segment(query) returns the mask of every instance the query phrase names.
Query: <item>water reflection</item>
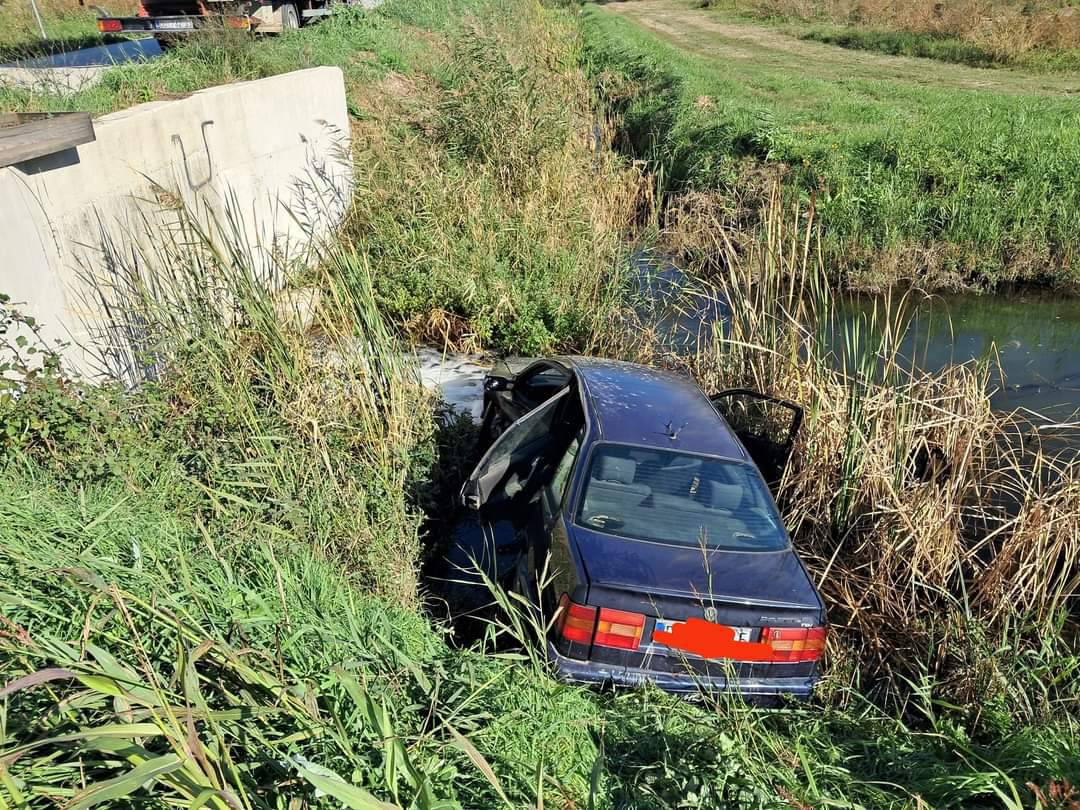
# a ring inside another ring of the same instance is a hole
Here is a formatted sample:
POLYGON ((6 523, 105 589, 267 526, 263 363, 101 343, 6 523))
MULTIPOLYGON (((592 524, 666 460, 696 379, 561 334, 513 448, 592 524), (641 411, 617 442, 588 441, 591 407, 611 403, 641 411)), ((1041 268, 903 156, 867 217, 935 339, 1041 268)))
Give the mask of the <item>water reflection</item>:
MULTIPOLYGON (((1072 421, 1080 407, 1080 300, 1046 292, 1025 292, 978 296, 970 295, 940 296, 925 298, 912 309, 910 328, 901 347, 902 354, 924 370, 937 371, 949 364, 989 358, 1000 367, 1003 379, 998 379, 991 400, 994 407, 1005 410, 1024 408, 1042 414, 1052 421, 1072 421)), ((872 311, 873 298, 865 297, 850 300, 844 305, 847 319, 872 311)))
MULTIPOLYGON (((950 364, 987 359, 1002 372, 992 378, 991 405, 1002 410, 1025 409, 1042 415, 1050 423, 1068 423, 1080 418, 1080 299, 1049 292, 1016 291, 987 295, 962 295, 909 297, 906 314, 910 325, 899 348, 900 355, 920 369, 936 373, 950 364)), ((659 324, 658 331, 666 349, 677 352, 692 352, 701 336, 730 322, 731 310, 726 301, 712 293, 707 293, 673 263, 640 253, 635 259, 640 281, 641 315, 659 324)), ((882 300, 871 295, 845 298, 828 333, 837 362, 842 362, 845 327, 859 317, 869 324, 876 304, 880 315, 882 300)), ((861 333, 864 340, 873 339, 873 333, 864 328, 861 333)))
POLYGON ((730 320, 732 313, 727 301, 703 285, 696 285, 681 268, 669 261, 663 260, 646 253, 639 253, 632 259, 637 273, 639 302, 637 311, 643 321, 654 325, 661 348, 678 353, 691 352, 703 336, 708 336, 713 325, 722 329, 730 320))

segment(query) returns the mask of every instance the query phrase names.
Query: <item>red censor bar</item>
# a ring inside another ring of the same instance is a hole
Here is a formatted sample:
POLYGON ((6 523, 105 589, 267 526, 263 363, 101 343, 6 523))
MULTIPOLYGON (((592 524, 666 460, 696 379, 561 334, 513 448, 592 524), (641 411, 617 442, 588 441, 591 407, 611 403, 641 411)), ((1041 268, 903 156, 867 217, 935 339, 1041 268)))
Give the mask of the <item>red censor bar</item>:
POLYGON ((823 652, 825 640, 825 628, 763 628, 761 642, 743 642, 735 640, 735 628, 720 624, 711 623, 699 618, 689 618, 685 623, 675 624, 670 630, 653 632, 653 640, 666 646, 708 658, 755 662, 800 662, 817 660, 823 652))

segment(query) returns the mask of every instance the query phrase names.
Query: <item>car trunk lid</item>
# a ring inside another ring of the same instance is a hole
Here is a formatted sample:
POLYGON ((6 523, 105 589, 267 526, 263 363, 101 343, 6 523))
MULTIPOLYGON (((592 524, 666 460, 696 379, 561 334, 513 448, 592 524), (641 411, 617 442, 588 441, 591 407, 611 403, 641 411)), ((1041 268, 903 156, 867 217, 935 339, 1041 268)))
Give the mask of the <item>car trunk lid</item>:
POLYGON ((823 604, 797 556, 790 547, 779 551, 742 552, 633 540, 575 527, 575 540, 590 586, 638 593, 666 600, 700 602, 706 600, 715 602, 799 610, 820 611, 823 604))
POLYGON ((634 651, 609 649, 593 644, 589 658, 594 661, 668 673, 684 673, 709 677, 723 676, 733 660, 737 676, 763 678, 812 672, 813 662, 784 663, 753 661, 753 650, 766 641, 765 630, 819 627, 824 624, 824 607, 797 555, 790 548, 775 552, 732 552, 636 541, 584 530, 577 532, 576 543, 589 579, 588 604, 644 614, 645 620, 639 648, 634 651), (746 646, 729 647, 726 655, 703 654, 672 640, 671 633, 686 622, 725 637, 746 646))

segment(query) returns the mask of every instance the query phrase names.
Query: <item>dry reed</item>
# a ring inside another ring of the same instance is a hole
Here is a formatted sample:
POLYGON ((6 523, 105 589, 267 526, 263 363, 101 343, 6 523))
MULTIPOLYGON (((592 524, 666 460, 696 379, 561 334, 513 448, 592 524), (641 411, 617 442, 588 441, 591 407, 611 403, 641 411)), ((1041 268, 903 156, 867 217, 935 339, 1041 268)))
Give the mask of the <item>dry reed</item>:
POLYGON ((957 678, 966 691, 989 688, 976 667, 958 665, 958 637, 996 647, 1015 619, 1036 634, 1051 632, 1080 585, 1080 464, 1051 456, 1038 442, 1024 441, 1032 426, 1018 415, 993 410, 988 392, 995 370, 987 363, 969 363, 930 373, 919 370, 900 353, 914 292, 883 297, 873 311, 852 321, 840 318, 840 297, 829 288, 817 244, 814 210, 787 210, 777 188, 762 213, 763 239, 737 247, 721 223, 701 223, 699 234, 713 234, 707 254, 724 257, 708 285, 692 293, 721 296, 731 308, 730 322, 702 336, 694 356, 667 360, 686 364, 705 390, 746 386, 803 403, 808 414, 780 493, 788 527, 830 605, 831 620, 857 649, 863 676, 913 677, 928 670, 957 678))

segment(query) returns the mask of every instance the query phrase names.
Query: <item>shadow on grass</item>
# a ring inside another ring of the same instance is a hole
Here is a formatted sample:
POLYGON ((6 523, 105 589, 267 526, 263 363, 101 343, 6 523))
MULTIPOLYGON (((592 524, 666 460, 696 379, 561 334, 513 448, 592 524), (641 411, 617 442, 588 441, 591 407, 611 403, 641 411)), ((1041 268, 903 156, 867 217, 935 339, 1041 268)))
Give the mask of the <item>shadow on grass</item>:
POLYGON ((109 35, 87 34, 86 35, 29 41, 0 45, 0 62, 4 63, 64 54, 83 49, 109 45, 129 41, 125 38, 109 35))

